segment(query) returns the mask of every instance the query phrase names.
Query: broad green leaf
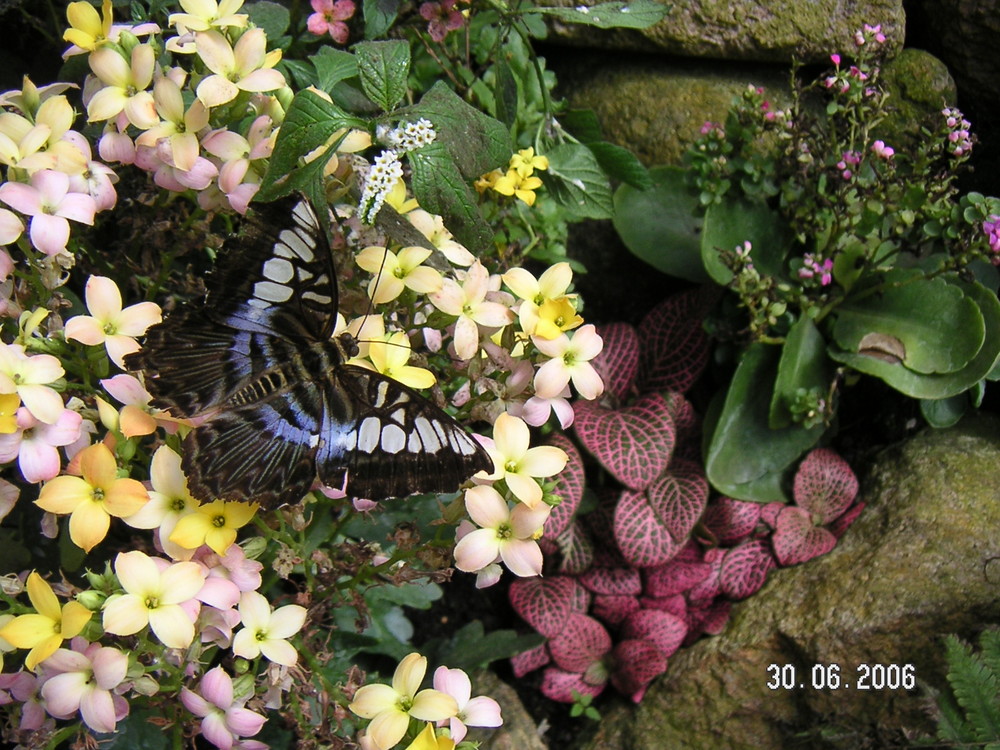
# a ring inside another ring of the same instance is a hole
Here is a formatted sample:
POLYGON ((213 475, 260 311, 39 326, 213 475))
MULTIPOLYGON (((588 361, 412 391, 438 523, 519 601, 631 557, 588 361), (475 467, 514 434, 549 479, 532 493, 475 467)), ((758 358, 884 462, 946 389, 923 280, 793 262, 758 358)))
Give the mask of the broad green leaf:
POLYGON ((336 140, 333 135, 343 127, 367 128, 367 123, 348 114, 316 92, 305 90, 296 94, 283 121, 267 171, 262 181, 258 199, 266 202, 298 190, 311 194, 322 175, 323 168, 333 152, 336 140), (331 150, 314 158, 311 162, 300 167, 299 159, 328 143, 331 150))
POLYGON ((860 292, 840 305, 833 329, 833 336, 840 350, 851 353, 879 352, 900 360, 905 368, 921 374, 945 374, 959 371, 973 359, 984 343, 985 331, 983 316, 976 302, 966 296, 959 287, 941 278, 927 279, 918 271, 896 269, 884 275, 884 282, 878 290, 863 283, 860 292))
POLYGON ((750 255, 756 268, 762 275, 777 276, 783 275, 785 255, 790 244, 790 233, 785 222, 776 211, 761 203, 751 203, 743 200, 731 199, 709 206, 705 213, 700 248, 703 263, 712 280, 726 286, 732 279, 732 272, 721 259, 720 251, 733 251, 747 241, 751 242, 752 247, 750 255))
POLYGON ((289 29, 290 15, 289 10, 280 4, 266 0, 261 1, 246 4, 243 9, 248 13, 253 24, 264 29, 268 40, 275 40, 289 29))
POLYGON ((946 428, 955 425, 965 415, 970 405, 968 393, 964 392, 950 397, 939 399, 921 399, 920 406, 922 415, 931 426, 937 428, 946 428))
POLYGON ((563 128, 583 143, 588 143, 600 141, 604 139, 599 121, 594 111, 590 109, 580 109, 576 110, 569 110, 559 117, 559 122, 563 128))
POLYGON ((801 388, 807 391, 818 391, 824 394, 828 392, 833 376, 833 368, 826 353, 827 343, 811 319, 803 316, 790 329, 783 346, 769 416, 769 426, 774 429, 786 427, 793 423, 791 408, 801 388))
POLYGON ((615 28, 627 28, 642 29, 650 27, 664 18, 670 12, 670 6, 651 0, 633 0, 629 2, 605 2, 590 6, 579 5, 572 8, 550 7, 539 7, 531 8, 526 11, 554 16, 564 22, 588 25, 606 29, 615 28))
POLYGON ((575 216, 581 218, 607 219, 613 216, 613 201, 609 182, 593 153, 583 144, 564 143, 556 146, 544 154, 549 159, 549 167, 547 171, 535 173, 540 175, 553 198, 575 216))
POLYGON ((649 190, 640 190, 624 184, 615 192, 613 223, 622 240, 633 254, 664 273, 701 284, 710 280, 701 261, 699 237, 703 220, 698 216, 699 206, 697 198, 685 185, 684 170, 678 166, 653 167, 649 172, 653 184, 649 190))
POLYGON ((364 34, 366 39, 377 39, 384 36, 385 32, 390 28, 395 21, 399 10, 400 0, 363 0, 362 8, 365 24, 364 34))
POLYGON ((370 41, 357 44, 354 48, 357 58, 361 84, 366 95, 385 112, 389 112, 402 100, 406 93, 410 62, 410 47, 405 41, 370 41))
POLYGON ((817 442, 824 430, 823 425, 807 429, 798 425, 775 430, 768 427, 770 406, 781 353, 778 347, 755 342, 745 351, 731 382, 707 449, 706 470, 709 481, 717 490, 734 498, 760 502, 772 501, 775 492, 784 493, 780 478, 794 461, 817 442))
POLYGON ((418 104, 407 111, 414 120, 424 116, 433 124, 437 135, 434 143, 444 147, 450 155, 461 176, 470 183, 484 174, 508 163, 512 152, 512 143, 509 130, 499 121, 476 109, 463 100, 443 83, 439 81, 424 95, 418 104))
POLYGON ((514 125, 517 116, 518 94, 517 82, 506 59, 502 55, 496 62, 493 67, 495 79, 492 93, 494 98, 496 118, 509 129, 514 125))
POLYGON ((332 91, 335 85, 340 82, 358 76, 358 67, 357 58, 351 53, 328 46, 320 47, 319 53, 308 57, 316 69, 318 89, 328 92, 332 91))
POLYGON ((939 399, 956 395, 968 389, 990 374, 1000 363, 1000 301, 995 294, 976 282, 969 284, 958 281, 955 277, 949 277, 949 283, 964 292, 965 296, 976 304, 984 322, 985 338, 977 354, 960 371, 944 374, 922 374, 908 368, 898 361, 882 359, 866 354, 844 352, 831 344, 828 351, 831 358, 864 373, 879 377, 892 387, 909 397, 921 399, 939 399))
POLYGON ((640 190, 650 189, 653 185, 653 181, 647 169, 630 150, 614 144, 602 141, 585 143, 595 156, 602 169, 613 179, 626 183, 640 190))
POLYGON ((432 213, 442 215, 445 225, 457 239, 475 254, 485 251, 492 239, 492 231, 480 214, 474 194, 461 176, 458 168, 445 146, 436 141, 409 153, 408 157, 412 170, 412 186, 415 196, 421 207, 432 213))

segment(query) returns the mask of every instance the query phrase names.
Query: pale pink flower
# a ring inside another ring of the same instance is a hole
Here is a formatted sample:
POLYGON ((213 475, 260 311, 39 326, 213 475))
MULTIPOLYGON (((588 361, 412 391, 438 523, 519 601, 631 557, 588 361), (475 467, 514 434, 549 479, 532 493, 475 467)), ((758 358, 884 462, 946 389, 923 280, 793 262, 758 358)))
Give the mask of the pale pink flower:
MULTIPOLYGON (((0 522, 8 515, 15 505, 20 495, 20 488, 16 485, 4 479, 0 479, 0 522)), ((4 650, 0 647, 0 651, 4 650)))
POLYGON ((892 147, 886 146, 882 140, 877 140, 872 143, 871 149, 872 153, 881 158, 887 160, 891 159, 894 154, 894 150, 892 147))
MULTIPOLYGON (((158 427, 163 427, 168 434, 176 434, 179 422, 162 411, 150 406, 152 396, 135 376, 122 373, 102 380, 101 385, 109 395, 124 405, 120 412, 115 414, 111 425, 107 425, 109 429, 118 428, 126 438, 151 434, 158 427)), ((99 409, 102 401, 98 399, 99 409)))
POLYGON ((0 345, 0 393, 17 393, 23 404, 36 419, 47 424, 53 424, 62 416, 64 405, 61 395, 48 385, 65 375, 62 365, 56 357, 44 354, 26 355, 22 346, 16 344, 0 345))
POLYGON ((180 699, 185 708, 202 719, 200 730, 205 739, 217 747, 228 750, 237 746, 239 737, 253 736, 258 733, 265 722, 266 718, 243 707, 243 702, 239 703, 235 702, 232 678, 220 665, 208 671, 203 677, 199 686, 200 695, 185 687, 181 690, 180 699))
POLYGON ((239 611, 243 627, 233 639, 232 650, 235 655, 249 659, 255 659, 262 655, 271 662, 291 667, 297 662, 297 651, 287 640, 302 629, 308 612, 304 607, 293 604, 283 606, 273 611, 266 598, 256 591, 247 591, 240 596, 239 611))
MULTIPOLYGON (((460 743, 467 734, 467 726, 482 727, 497 727, 503 724, 499 703, 492 698, 485 696, 471 697, 471 682, 467 674, 462 669, 450 669, 442 665, 435 672, 433 678, 434 688, 455 698, 458 708, 457 715, 447 721, 451 738, 456 743, 460 743)), ((446 722, 439 722, 440 727, 446 722)))
POLYGON ((145 130, 154 126, 159 122, 152 93, 147 90, 152 81, 156 60, 156 53, 151 44, 138 44, 132 50, 128 60, 116 49, 106 46, 95 50, 89 57, 89 64, 94 73, 104 86, 95 92, 87 103, 88 122, 113 120, 123 113, 128 122, 141 130, 145 130))
POLYGON ((89 195, 69 191, 70 179, 66 173, 50 170, 40 170, 31 176, 30 185, 16 182, 7 182, 0 186, 0 200, 21 213, 30 217, 29 234, 33 246, 47 255, 52 256, 64 251, 70 235, 69 220, 92 225, 97 206, 94 198, 89 195))
POLYGON ((70 719, 78 712, 85 723, 96 732, 104 733, 114 732, 117 723, 129 713, 129 707, 125 699, 113 692, 125 679, 128 665, 128 656, 118 649, 87 643, 81 637, 73 640, 74 650, 60 648, 44 662, 44 681, 40 689, 47 712, 57 719, 70 719))
POLYGON ((98 152, 101 158, 108 162, 116 162, 124 164, 133 164, 136 156, 135 144, 127 134, 110 128, 101 137, 98 143, 98 152))
POLYGON ((167 76, 159 76, 154 83, 153 95, 156 109, 161 121, 136 137, 136 146, 157 146, 163 141, 170 154, 172 163, 179 169, 186 171, 192 169, 199 154, 199 144, 198 133, 209 125, 209 113, 207 107, 199 100, 195 99, 185 111, 183 98, 180 85, 167 76))
POLYGON ((592 324, 588 324, 575 331, 572 336, 564 334, 558 338, 550 340, 536 336, 532 336, 532 341, 542 354, 551 358, 541 366, 535 376, 535 391, 540 398, 553 398, 559 396, 570 380, 578 393, 585 399, 595 399, 603 393, 604 383, 590 362, 603 348, 603 341, 592 324))
POLYGON ((61 465, 58 448, 72 444, 79 439, 82 429, 82 418, 80 414, 65 408, 54 423, 46 424, 36 419, 28 409, 22 407, 17 410, 17 429, 11 434, 0 434, 0 463, 7 463, 17 458, 20 471, 27 482, 34 483, 46 481, 58 475, 61 465))
POLYGON ((261 572, 263 568, 263 563, 247 558, 243 549, 239 545, 234 543, 226 550, 225 555, 220 555, 207 546, 199 547, 192 558, 203 565, 208 571, 208 577, 219 577, 234 583, 240 592, 255 591, 261 586, 262 581, 261 572))
POLYGON ((240 91, 257 92, 273 91, 286 85, 284 75, 272 67, 281 60, 281 50, 266 51, 266 35, 262 28, 255 28, 245 31, 233 48, 223 35, 215 30, 204 31, 196 33, 196 46, 198 55, 213 74, 202 79, 197 88, 197 97, 208 107, 215 107, 232 101, 240 91))
POLYGON ((530 447, 530 432, 523 419, 505 413, 498 416, 494 424, 492 445, 484 440, 485 446, 494 463, 494 471, 485 478, 491 483, 503 479, 508 488, 520 502, 533 509, 542 504, 543 491, 536 479, 555 475, 562 471, 568 460, 567 454, 560 448, 553 446, 530 447))
POLYGON ((199 504, 189 493, 186 478, 181 470, 181 457, 167 446, 163 445, 156 450, 150 463, 150 477, 152 488, 149 492, 149 501, 138 512, 123 518, 124 523, 134 528, 147 529, 157 528, 157 539, 164 552, 175 560, 188 560, 194 555, 194 551, 186 549, 168 539, 179 519, 194 512, 199 504))
POLYGON ((556 416, 562 429, 567 429, 572 426, 575 419, 575 413, 572 406, 567 399, 570 395, 568 386, 559 395, 549 398, 543 398, 539 396, 532 396, 522 405, 513 405, 509 412, 516 416, 520 416, 528 425, 537 427, 546 424, 553 412, 556 416))
POLYGON ((121 295, 115 282, 107 277, 91 276, 86 284, 85 295, 89 316, 79 315, 67 321, 65 327, 65 337, 90 346, 104 344, 111 359, 118 367, 124 369, 124 356, 140 349, 135 337, 143 335, 150 326, 159 322, 162 316, 159 306, 152 302, 141 302, 123 309, 121 295))
POLYGON ((133 635, 148 625, 159 640, 169 648, 186 648, 194 640, 194 619, 182 605, 192 600, 204 586, 205 574, 197 563, 188 561, 167 564, 163 568, 152 558, 139 551, 118 554, 115 560, 115 572, 126 594, 111 596, 104 605, 103 625, 106 632, 118 635, 133 635))
POLYGON ((332 39, 339 44, 346 44, 349 34, 349 27, 343 22, 352 17, 355 11, 355 4, 350 0, 311 0, 311 5, 314 12, 307 18, 307 27, 310 32, 318 36, 329 33, 332 39))
POLYGON ((541 575, 543 555, 536 541, 551 510, 550 506, 540 503, 534 509, 519 502, 512 512, 506 500, 491 486, 481 485, 467 490, 465 494, 466 509, 470 517, 480 528, 464 536, 457 544, 454 552, 457 568, 466 572, 476 572, 499 560, 516 575, 524 577, 541 575))
POLYGON ((464 267, 472 265, 476 257, 462 245, 453 239, 453 235, 445 228, 442 217, 418 208, 405 213, 407 220, 431 242, 445 257, 453 265, 464 267))
POLYGON ((247 138, 226 129, 213 130, 203 138, 202 145, 205 151, 219 160, 218 186, 232 208, 243 215, 246 211, 249 203, 259 189, 263 168, 253 163, 269 157, 273 149, 276 132, 272 119, 266 115, 261 115, 251 124, 247 138))
POLYGON ((485 299, 491 287, 489 273, 480 262, 476 261, 469 269, 461 286, 452 279, 443 278, 441 290, 428 295, 432 304, 443 312, 457 317, 454 330, 454 343, 457 356, 465 360, 471 359, 479 349, 480 326, 490 332, 507 325, 513 321, 513 313, 503 304, 485 299))
POLYGON ((73 144, 85 158, 85 165, 83 170, 70 175, 70 190, 75 193, 88 194, 94 199, 97 212, 112 209, 117 203, 117 194, 114 186, 118 181, 118 176, 110 167, 103 163, 92 159, 92 153, 89 141, 82 135, 74 131, 69 131, 64 136, 64 140, 73 144))
MULTIPOLYGON (((8 209, 0 208, 0 245, 8 245, 13 243, 20 237, 24 230, 24 225, 20 218, 14 213, 8 209)), ((6 280, 13 268, 13 264, 10 260, 10 255, 3 251, 7 257, 4 263, 2 278, 6 280)))

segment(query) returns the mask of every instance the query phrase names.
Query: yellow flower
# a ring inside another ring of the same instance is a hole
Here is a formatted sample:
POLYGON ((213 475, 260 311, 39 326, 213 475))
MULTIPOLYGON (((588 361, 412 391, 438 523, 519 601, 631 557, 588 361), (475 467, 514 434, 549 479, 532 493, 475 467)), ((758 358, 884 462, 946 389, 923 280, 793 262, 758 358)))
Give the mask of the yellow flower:
POLYGON ((91 611, 77 601, 70 601, 61 607, 50 585, 36 572, 32 572, 27 579, 28 597, 37 613, 17 616, 0 629, 0 637, 16 648, 31 648, 25 660, 25 666, 33 671, 37 665, 53 654, 60 646, 63 640, 72 638, 79 634, 90 620, 92 615, 91 611))
POLYGON ((63 39, 86 51, 93 51, 108 41, 112 24, 112 0, 103 0, 101 15, 99 16, 96 9, 88 2, 82 1, 70 3, 66 11, 67 19, 72 27, 64 32, 63 39))
POLYGON ((521 177, 526 178, 532 175, 534 169, 543 170, 547 170, 549 165, 547 157, 539 155, 535 156, 533 147, 521 150, 512 156, 509 163, 509 168, 515 170, 521 177))
POLYGON ((17 427, 16 420, 16 414, 17 410, 20 405, 20 397, 15 393, 9 394, 0 394, 0 434, 10 434, 16 431, 17 427))
POLYGON ((509 169, 505 175, 497 179, 492 186, 493 190, 505 196, 514 196, 530 206, 534 204, 536 197, 534 191, 542 185, 542 181, 538 177, 532 176, 524 177, 515 169, 509 169))
POLYGON ((385 202, 397 211, 401 216, 419 207, 418 201, 414 198, 407 199, 407 193, 404 179, 398 179, 386 196, 385 202))
POLYGON ((502 277, 504 282, 511 291, 522 300, 518 308, 518 316, 521 329, 525 334, 538 336, 544 339, 556 339, 565 331, 579 326, 584 321, 576 313, 574 303, 577 295, 567 295, 567 290, 572 281, 572 270, 568 262, 559 262, 544 271, 538 279, 525 269, 518 267, 508 270, 502 277))
POLYGON ((455 742, 449 737, 436 735, 433 724, 427 723, 424 730, 420 732, 411 744, 407 746, 406 750, 453 750, 455 747, 455 742))
POLYGON ((214 28, 224 28, 228 27, 245 28, 250 17, 246 14, 236 14, 243 4, 244 0, 224 0, 220 3, 215 0, 180 0, 180 4, 185 13, 175 13, 170 15, 168 21, 170 25, 177 25, 187 31, 204 31, 214 28))
POLYGON ((494 463, 494 472, 486 478, 492 482, 503 479, 516 498, 530 508, 535 509, 542 503, 543 491, 536 478, 543 478, 553 476, 561 472, 567 463, 568 457, 564 450, 554 446, 529 447, 531 436, 527 424, 519 418, 503 412, 495 421, 493 431, 493 447, 486 447, 494 463))
POLYGON ((455 715, 459 709, 455 698, 435 689, 418 690, 426 670, 427 658, 412 652, 400 662, 393 676, 392 685, 376 684, 361 686, 348 708, 360 717, 372 720, 367 729, 367 734, 381 750, 391 748, 402 739, 408 727, 410 716, 423 721, 439 721, 455 715))
POLYGON ((257 503, 228 502, 217 500, 201 506, 192 513, 180 518, 169 537, 170 541, 186 549, 196 549, 204 544, 220 555, 225 555, 226 551, 236 540, 237 530, 251 521, 258 507, 257 503))
POLYGON ((579 327, 583 322, 583 318, 578 314, 569 298, 564 296, 557 299, 546 300, 538 309, 538 317, 534 335, 549 340, 557 339, 563 332, 579 327))
POLYGON ((435 269, 421 265, 431 254, 432 250, 419 246, 404 247, 396 254, 384 247, 370 246, 361 251, 356 258, 357 264, 363 269, 377 276, 369 283, 368 290, 373 302, 379 304, 395 300, 407 287, 420 295, 436 292, 442 287, 441 274, 435 269))
POLYGON ((136 513, 149 499, 148 493, 141 483, 131 478, 118 478, 115 457, 102 442, 83 449, 79 455, 79 465, 82 476, 60 476, 50 480, 42 488, 36 503, 43 510, 58 514, 70 514, 69 530, 72 541, 88 552, 105 537, 109 528, 111 516, 122 517, 136 513))
POLYGON ((435 375, 426 369, 408 365, 410 353, 410 344, 405 332, 396 332, 387 336, 382 340, 371 342, 369 349, 369 358, 373 364, 375 370, 408 386, 419 389, 431 387, 435 381, 435 375))

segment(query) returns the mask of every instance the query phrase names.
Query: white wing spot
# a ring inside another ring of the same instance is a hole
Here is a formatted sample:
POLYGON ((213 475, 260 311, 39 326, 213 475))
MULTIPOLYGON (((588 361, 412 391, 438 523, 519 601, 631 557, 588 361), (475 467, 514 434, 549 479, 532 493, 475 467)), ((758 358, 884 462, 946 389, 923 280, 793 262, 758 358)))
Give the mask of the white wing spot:
POLYGON ((263 269, 263 273, 266 278, 272 281, 280 283, 285 283, 291 280, 294 274, 294 267, 289 261, 278 257, 274 257, 265 262, 263 269))
POLYGON ((449 442, 452 448, 455 452, 460 454, 463 453, 463 447, 461 442, 458 438, 457 434, 454 430, 450 430, 448 433, 449 442))
POLYGON ((419 453, 423 451, 423 445, 418 432, 415 430, 409 433, 407 444, 407 450, 411 453, 419 453))
POLYGON ((254 283, 254 296, 260 299, 270 302, 285 302, 291 297, 292 289, 282 284, 275 283, 270 281, 262 281, 254 283))
POLYGON ((379 443, 380 436, 382 432, 381 423, 377 417, 368 417, 363 420, 358 431, 357 448, 366 453, 372 453, 379 443))
POLYGON ((358 436, 356 431, 350 431, 345 433, 342 442, 344 449, 350 451, 355 449, 357 445, 357 440, 358 436))
POLYGON ((391 423, 383 428, 381 434, 381 446, 384 451, 393 454, 397 453, 405 448, 406 440, 406 434, 400 426, 391 423))
POLYGON ((270 303, 265 301, 261 299, 251 298, 246 301, 252 307, 262 309, 266 309, 271 307, 270 303))
POLYGON ((306 291, 300 295, 302 299, 310 300, 316 302, 321 305, 328 305, 332 303, 332 299, 328 295, 323 295, 310 291, 306 291))
POLYGON ((314 274, 304 267, 299 267, 297 270, 297 274, 300 281, 307 281, 315 276, 314 274))
POLYGON ((382 408, 385 402, 389 383, 383 380, 378 382, 376 396, 373 406, 377 408, 382 408))
POLYGON ((475 454, 477 449, 474 439, 463 433, 458 434, 460 446, 460 452, 464 455, 471 455, 475 454))
POLYGON ((307 242, 303 240, 302 235, 292 230, 286 229, 279 233, 279 239, 283 242, 297 255, 304 261, 309 262, 313 260, 314 256, 313 250, 307 242))
POLYGON ((406 412, 404 408, 400 408, 390 414, 390 419, 397 423, 401 425, 406 425, 406 412))
POLYGON ((414 421, 415 432, 418 433, 424 448, 429 453, 435 453, 443 446, 434 430, 430 421, 424 417, 417 417, 414 421))
POLYGON ((293 209, 292 214, 294 218, 298 220, 301 225, 312 228, 317 228, 317 219, 310 205, 305 201, 300 201, 293 209))
POLYGON ((438 438, 442 447, 448 445, 448 435, 442 424, 436 420, 432 420, 430 423, 438 438))

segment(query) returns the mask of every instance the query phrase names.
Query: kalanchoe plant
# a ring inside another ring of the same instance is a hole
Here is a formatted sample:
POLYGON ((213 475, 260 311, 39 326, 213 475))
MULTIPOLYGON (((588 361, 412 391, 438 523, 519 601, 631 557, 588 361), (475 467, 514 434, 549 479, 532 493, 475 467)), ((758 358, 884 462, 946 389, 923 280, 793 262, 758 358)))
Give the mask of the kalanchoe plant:
POLYGON ((701 441, 700 420, 683 392, 690 388, 706 364, 710 344, 699 322, 715 295, 706 288, 672 296, 652 311, 637 328, 617 322, 599 328, 606 347, 594 361, 607 387, 602 400, 576 402, 574 430, 578 440, 607 473, 607 482, 593 493, 598 499, 587 508, 583 458, 570 439, 557 433, 550 440, 565 450, 570 460, 554 488, 564 501, 549 516, 541 542, 547 557, 546 577, 515 581, 509 592, 513 608, 547 642, 512 659, 517 676, 544 667, 540 690, 555 701, 574 702, 578 695, 598 695, 608 683, 637 702, 677 649, 723 629, 733 602, 754 594, 774 568, 801 563, 830 551, 864 505, 857 501, 858 483, 847 463, 829 448, 816 448, 798 465, 793 484, 794 504, 750 502, 710 493, 699 457, 701 441))
POLYGON ((1000 353, 1000 318, 997 223, 1000 201, 977 193, 960 194, 955 181, 974 144, 969 124, 955 108, 945 108, 926 121, 912 145, 892 144, 879 128, 888 110, 879 57, 884 38, 879 28, 866 26, 853 37, 851 54, 831 54, 832 69, 808 86, 796 81, 788 109, 776 109, 761 89, 750 86, 734 105, 724 124, 707 123, 687 157, 687 166, 652 170, 656 188, 644 192, 624 185, 616 197, 616 225, 631 250, 662 270, 698 282, 710 281, 735 293, 736 305, 726 300, 710 321, 714 335, 736 345, 735 373, 709 420, 705 470, 716 490, 745 500, 787 502, 795 465, 835 426, 838 408, 857 372, 875 376, 905 396, 920 400, 924 416, 937 427, 954 423, 969 406, 981 402, 985 380, 994 377, 1000 353), (749 460, 743 448, 756 447, 749 460))

